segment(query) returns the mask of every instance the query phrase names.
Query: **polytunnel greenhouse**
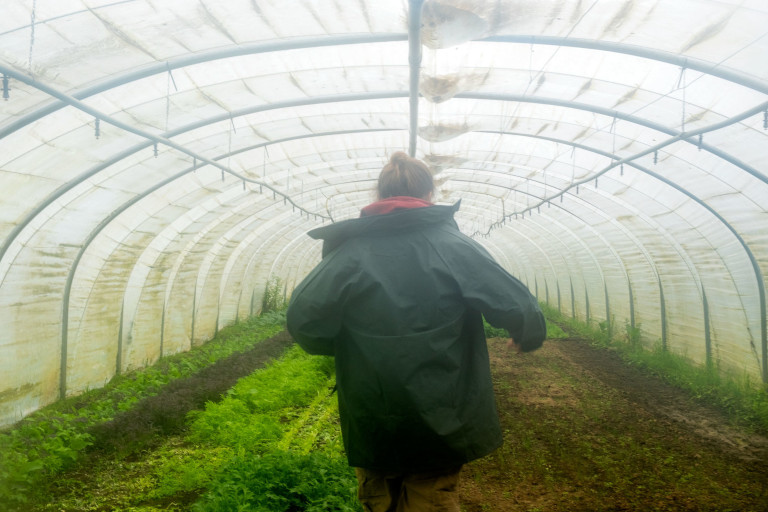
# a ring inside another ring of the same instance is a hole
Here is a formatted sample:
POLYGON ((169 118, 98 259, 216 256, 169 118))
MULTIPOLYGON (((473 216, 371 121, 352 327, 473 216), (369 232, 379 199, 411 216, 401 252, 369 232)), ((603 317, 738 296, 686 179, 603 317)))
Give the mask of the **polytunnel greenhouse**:
POLYGON ((550 311, 617 340, 630 338, 649 352, 662 351, 763 388, 768 382, 768 10, 766 0, 336 0, 55 0, 4 0, 0 5, 0 233, 0 427, 9 428, 43 408, 100 388, 113 380, 204 345, 227 327, 260 315, 269 292, 289 300, 294 287, 321 261, 322 244, 306 232, 357 216, 372 201, 378 175, 392 153, 402 151, 427 163, 437 185, 436 204, 460 206, 455 217, 461 231, 476 240, 550 311))

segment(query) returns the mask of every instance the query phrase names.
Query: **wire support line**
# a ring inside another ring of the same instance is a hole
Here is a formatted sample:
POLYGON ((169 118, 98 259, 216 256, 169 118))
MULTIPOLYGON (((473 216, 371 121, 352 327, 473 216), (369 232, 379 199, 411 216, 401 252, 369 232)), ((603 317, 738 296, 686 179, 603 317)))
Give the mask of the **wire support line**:
MULTIPOLYGON (((77 99, 52 87, 25 75, 0 65, 0 71, 13 77, 94 117, 125 131, 146 139, 155 144, 162 144, 193 158, 200 166, 199 162, 218 168, 223 172, 235 177, 239 180, 263 187, 278 195, 292 206, 309 215, 315 215, 323 218, 327 218, 324 214, 311 211, 295 203, 289 195, 266 183, 243 175, 216 161, 208 158, 192 150, 165 137, 153 134, 120 121, 89 106, 77 99)), ((226 116, 231 118, 232 114, 230 113, 226 116)))
MULTIPOLYGON (((768 108, 768 101, 721 122, 701 128, 686 132, 682 132, 668 139, 635 154, 618 160, 612 160, 617 156, 610 153, 599 151, 605 156, 611 156, 612 162, 599 171, 585 178, 574 182, 557 193, 551 196, 542 198, 541 201, 521 210, 514 211, 506 216, 510 218, 516 214, 524 214, 537 208, 546 203, 563 195, 570 190, 595 180, 611 170, 624 164, 632 165, 634 161, 642 157, 656 152, 676 142, 684 141, 698 146, 698 136, 710 132, 715 131, 739 122, 754 115, 768 108)), ((587 146, 572 143, 573 147, 592 151, 596 150, 587 146)), ((763 177, 763 181, 767 182, 768 178, 763 177)), ((567 144, 569 142, 561 141, 567 144)))

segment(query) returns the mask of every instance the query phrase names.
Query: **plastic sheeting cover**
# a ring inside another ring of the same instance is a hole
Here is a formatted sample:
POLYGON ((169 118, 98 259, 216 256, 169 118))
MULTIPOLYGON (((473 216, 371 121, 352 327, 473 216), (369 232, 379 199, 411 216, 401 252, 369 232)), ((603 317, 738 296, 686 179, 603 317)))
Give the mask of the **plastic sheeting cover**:
POLYGON ((768 265, 768 5, 764 0, 588 0, 406 1, 174 0, 5 0, 0 7, 0 191, 0 326, 0 425, 9 424, 55 399, 101 385, 113 376, 206 341, 222 326, 258 311, 265 284, 278 276, 289 290, 319 260, 319 245, 304 234, 316 225, 355 216, 372 197, 372 185, 391 152, 406 149, 430 164, 438 183, 440 203, 463 202, 457 221, 545 301, 565 314, 621 334, 629 326, 639 329, 647 347, 657 343, 700 364, 708 362, 767 381, 765 284, 768 265), (419 41, 421 61, 411 59, 410 41, 419 41), (409 32, 408 19, 417 19, 422 30, 409 32))

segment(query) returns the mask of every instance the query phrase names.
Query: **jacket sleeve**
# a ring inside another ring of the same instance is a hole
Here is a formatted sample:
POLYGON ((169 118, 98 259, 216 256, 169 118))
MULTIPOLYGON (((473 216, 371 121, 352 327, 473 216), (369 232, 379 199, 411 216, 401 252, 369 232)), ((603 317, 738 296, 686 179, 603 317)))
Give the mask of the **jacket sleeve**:
POLYGON ((354 271, 344 265, 341 258, 331 256, 323 259, 297 287, 292 294, 286 316, 287 329, 297 343, 310 354, 323 355, 334 355, 334 340, 341 331, 343 316, 343 301, 354 271))
POLYGON ((446 260, 468 306, 482 313, 488 322, 495 327, 506 329, 511 337, 520 347, 523 352, 529 352, 540 348, 546 336, 546 322, 536 299, 524 284, 501 267, 483 247, 473 240, 466 238, 462 244, 457 244, 459 250, 451 251, 446 260))

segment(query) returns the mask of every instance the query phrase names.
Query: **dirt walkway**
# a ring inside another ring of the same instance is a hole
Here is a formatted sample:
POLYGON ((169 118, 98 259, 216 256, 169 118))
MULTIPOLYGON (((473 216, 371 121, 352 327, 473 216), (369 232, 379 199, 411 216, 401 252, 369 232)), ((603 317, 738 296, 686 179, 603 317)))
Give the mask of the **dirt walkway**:
POLYGON ((719 410, 694 399, 689 394, 624 363, 615 352, 594 349, 582 341, 575 340, 575 342, 564 342, 556 347, 569 359, 589 372, 603 383, 625 394, 627 400, 643 408, 671 427, 684 431, 690 430, 694 436, 710 441, 722 451, 746 462, 762 462, 768 465, 768 438, 750 433, 733 425, 719 410))
POLYGON ((500 415, 505 435, 505 446, 492 455, 465 467, 462 483, 462 504, 466 512, 655 510, 726 511, 768 511, 768 440, 731 424, 717 409, 704 405, 680 390, 623 362, 616 353, 591 347, 581 339, 549 341, 537 353, 521 355, 509 353, 500 339, 489 341, 500 415))

